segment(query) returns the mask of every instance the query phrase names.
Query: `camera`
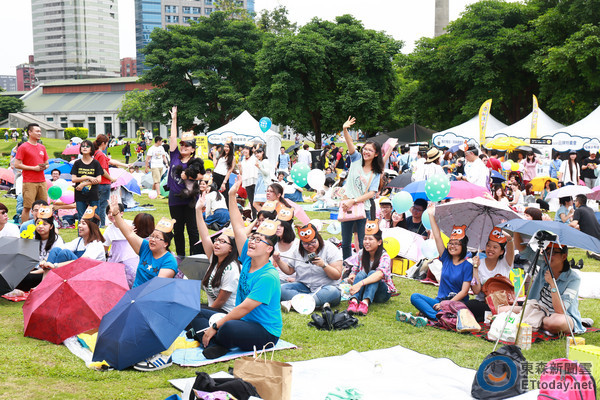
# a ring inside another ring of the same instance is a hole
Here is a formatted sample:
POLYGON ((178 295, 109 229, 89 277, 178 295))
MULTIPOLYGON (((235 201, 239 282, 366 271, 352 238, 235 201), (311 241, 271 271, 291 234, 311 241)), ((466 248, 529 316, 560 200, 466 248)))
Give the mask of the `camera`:
POLYGON ((557 235, 551 232, 543 230, 540 230, 535 233, 535 239, 539 241, 556 241, 557 237, 557 235))

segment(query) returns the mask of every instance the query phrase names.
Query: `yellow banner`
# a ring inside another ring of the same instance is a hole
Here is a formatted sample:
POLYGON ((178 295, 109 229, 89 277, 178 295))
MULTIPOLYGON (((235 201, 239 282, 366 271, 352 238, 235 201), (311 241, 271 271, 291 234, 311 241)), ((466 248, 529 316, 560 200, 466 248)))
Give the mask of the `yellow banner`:
POLYGON ((539 110, 538 101, 535 95, 533 95, 533 104, 532 119, 530 135, 530 138, 537 138, 537 129, 539 110))
POLYGON ((492 99, 489 99, 484 102, 480 108, 479 113, 479 117, 480 139, 480 145, 483 145, 485 143, 485 139, 486 129, 492 103, 492 99))
POLYGON ((206 160, 208 157, 208 144, 207 137, 205 136, 196 136, 196 142, 197 146, 196 157, 199 157, 206 160))

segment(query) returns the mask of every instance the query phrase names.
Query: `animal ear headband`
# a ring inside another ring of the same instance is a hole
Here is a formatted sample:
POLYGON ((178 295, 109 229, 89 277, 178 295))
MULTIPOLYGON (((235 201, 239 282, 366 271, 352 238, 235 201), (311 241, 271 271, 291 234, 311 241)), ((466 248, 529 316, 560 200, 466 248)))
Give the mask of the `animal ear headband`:
POLYGON ((502 244, 507 243, 507 238, 501 230, 502 229, 497 228, 493 228, 489 236, 489 240, 497 243, 502 244))
POLYGON ((97 206, 88 206, 84 213, 82 217, 82 219, 90 220, 94 218, 96 216, 95 213, 97 206))
POLYGON ((170 219, 163 217, 158 223, 155 228, 155 229, 164 233, 168 233, 172 232, 174 225, 176 221, 175 219, 170 219))
POLYGON ((380 231, 379 226, 379 221, 380 220, 377 219, 373 220, 367 220, 365 227, 365 234, 368 235, 373 235, 377 234, 380 231))
POLYGON ((450 239, 453 239, 460 240, 464 238, 466 234, 466 225, 458 226, 455 225, 450 236, 450 239))
POLYGON ((41 206, 38 211, 38 218, 42 219, 46 219, 52 217, 52 206, 50 205, 48 206, 41 206))
POLYGON ((290 221, 293 219, 294 215, 294 209, 291 207, 287 208, 289 207, 282 206, 278 211, 277 218, 278 220, 283 221, 290 221))
POLYGON ((317 229, 316 228, 313 224, 310 223, 302 227, 297 228, 300 238, 301 242, 311 242, 316 236, 317 229))
POLYGON ((257 233, 267 236, 272 236, 276 234, 277 229, 280 224, 280 222, 276 220, 265 219, 261 224, 257 230, 257 233))

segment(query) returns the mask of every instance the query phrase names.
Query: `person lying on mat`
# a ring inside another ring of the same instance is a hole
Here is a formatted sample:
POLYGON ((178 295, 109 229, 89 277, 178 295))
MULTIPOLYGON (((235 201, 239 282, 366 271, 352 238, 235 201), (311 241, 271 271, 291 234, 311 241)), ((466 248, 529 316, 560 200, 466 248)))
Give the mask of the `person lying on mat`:
POLYGON ((335 306, 339 304, 341 299, 341 292, 338 286, 342 276, 342 253, 331 241, 324 241, 314 224, 310 223, 297 229, 300 243, 293 253, 290 258, 282 258, 278 252, 273 253, 273 262, 280 270, 289 275, 296 273, 296 282, 283 283, 281 287, 281 294, 282 306, 288 311, 292 303, 288 303, 296 294, 310 294, 314 297, 316 307, 322 307, 326 303, 335 306))
POLYGON ((155 277, 173 278, 178 271, 177 262, 174 255, 170 251, 169 246, 173 236, 172 232, 175 221, 164 217, 159 221, 154 230, 147 240, 138 236, 130 225, 126 223, 122 217, 116 197, 112 196, 110 204, 110 212, 114 218, 114 224, 122 233, 133 249, 139 256, 139 261, 133 286, 134 288, 146 282, 155 277))
POLYGON ((206 255, 210 262, 210 266, 205 275, 202 281, 202 288, 207 295, 208 303, 208 307, 214 311, 228 313, 235 307, 237 289, 240 272, 240 265, 238 261, 239 256, 233 231, 229 229, 224 230, 223 233, 212 242, 208 228, 203 216, 203 210, 205 203, 204 197, 200 196, 196 204, 196 222, 201 241, 206 255))
POLYGON ((365 225, 365 235, 363 241, 363 248, 356 254, 345 260, 351 267, 351 272, 348 278, 348 282, 352 284, 350 291, 351 296, 347 310, 350 314, 367 315, 370 303, 384 303, 388 301, 396 289, 392 280, 391 267, 391 259, 383 247, 382 231, 379 228, 379 220, 368 220, 365 225))
POLYGON ((435 219, 435 206, 432 202, 428 208, 431 225, 431 231, 435 241, 440 257, 442 263, 442 267, 439 290, 436 298, 431 298, 418 293, 411 294, 411 303, 423 314, 428 318, 432 320, 437 320, 436 315, 440 307, 439 303, 443 300, 464 301, 468 300, 468 293, 473 275, 473 265, 466 259, 468 239, 466 235, 466 225, 460 226, 454 226, 449 240, 447 250, 444 246, 439 227, 435 219))
MULTIPOLYGON (((549 267, 545 260, 533 280, 525 310, 523 321, 531 325, 533 330, 544 330, 552 334, 565 333, 570 333, 569 324, 575 334, 585 332, 578 306, 578 295, 580 284, 580 277, 576 271, 571 270, 568 260, 568 246, 561 246, 552 242, 544 251, 550 263, 549 267), (557 283, 553 281, 549 269, 551 268, 557 283), (561 297, 564 307, 560 302, 561 297)), ((521 257, 532 261, 534 257, 534 251, 528 246, 520 253, 521 257)), ((500 307, 500 311, 509 311, 512 306, 500 307)), ((522 308, 517 306, 513 312, 520 313, 522 308)), ((545 257, 541 253, 540 258, 545 257)))
POLYGON ((235 242, 240 255, 242 269, 237 290, 236 305, 231 311, 219 320, 209 325, 210 318, 215 312, 204 308, 190 324, 188 333, 201 343, 204 348, 203 355, 208 359, 214 359, 223 356, 233 348, 238 347, 246 351, 255 348, 262 348, 269 342, 277 343, 282 332, 282 319, 280 305, 281 292, 278 273, 269 259, 273 253, 278 239, 276 233, 278 221, 264 220, 255 233, 246 236, 243 218, 237 206, 236 195, 241 185, 241 180, 239 176, 229 192, 229 205, 231 226, 235 234, 235 242))
POLYGON ((487 280, 499 274, 508 278, 511 270, 514 258, 514 245, 512 237, 504 232, 499 228, 494 227, 489 235, 485 250, 485 258, 480 258, 479 255, 473 258, 473 279, 471 282, 471 287, 476 298, 468 300, 466 304, 473 314, 478 322, 484 321, 485 312, 490 310, 485 300, 485 295, 481 289, 487 280))
POLYGON ((39 266, 45 270, 57 268, 65 265, 79 258, 84 257, 105 262, 105 250, 103 244, 105 240, 97 224, 99 218, 95 212, 96 206, 88 206, 78 224, 78 231, 79 237, 67 243, 60 247, 55 247, 50 250, 46 261, 40 262, 39 266))

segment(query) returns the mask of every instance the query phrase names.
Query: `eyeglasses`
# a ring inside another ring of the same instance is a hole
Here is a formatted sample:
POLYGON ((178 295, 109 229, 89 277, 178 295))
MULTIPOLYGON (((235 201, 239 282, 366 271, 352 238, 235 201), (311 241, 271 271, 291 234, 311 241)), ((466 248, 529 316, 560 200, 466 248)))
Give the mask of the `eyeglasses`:
POLYGON ((448 244, 449 248, 451 246, 455 247, 457 246, 461 246, 461 243, 458 241, 449 241, 448 244))
POLYGON ((551 256, 557 254, 563 254, 563 252, 562 250, 554 249, 547 249, 546 248, 545 253, 547 256, 551 256))
POLYGON ((309 242, 305 242, 301 241, 302 245, 305 247, 314 246, 318 244, 318 240, 317 239, 313 239, 313 240, 309 242))
POLYGON ((166 241, 162 238, 157 236, 152 236, 152 235, 147 239, 151 240, 155 240, 166 241))
POLYGON ((262 237, 257 235, 253 235, 248 238, 248 242, 251 243, 256 243, 261 242, 267 244, 268 246, 272 246, 274 245, 262 239, 262 237))
POLYGON ((223 244, 232 245, 231 243, 226 240, 221 238, 217 238, 215 241, 215 243, 223 244))
POLYGON ((80 148, 91 148, 91 146, 86 144, 85 145, 81 145, 80 148))
POLYGON ((412 207, 412 211, 415 212, 420 212, 420 213, 424 212, 424 209, 419 208, 415 207, 412 207))

